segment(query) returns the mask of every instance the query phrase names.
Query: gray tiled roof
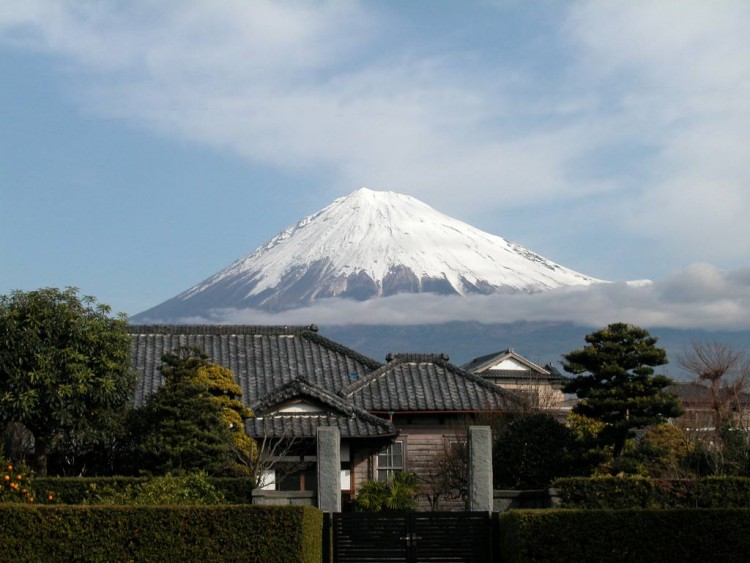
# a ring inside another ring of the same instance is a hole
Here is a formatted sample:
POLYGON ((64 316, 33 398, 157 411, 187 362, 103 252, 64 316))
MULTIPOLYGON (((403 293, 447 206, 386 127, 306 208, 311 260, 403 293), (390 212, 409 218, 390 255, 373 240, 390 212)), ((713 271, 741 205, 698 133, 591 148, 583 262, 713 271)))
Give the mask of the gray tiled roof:
POLYGON ((140 376, 135 401, 138 406, 162 384, 159 368, 163 354, 184 345, 198 346, 206 352, 212 361, 229 368, 236 376, 243 392, 242 400, 247 406, 258 401, 283 385, 300 377, 320 387, 334 392, 350 384, 352 377, 365 375, 378 368, 381 364, 318 334, 316 326, 174 325, 130 325, 127 330, 131 335, 131 349, 132 365, 140 376))
POLYGON ((478 357, 471 360, 467 363, 461 366, 463 370, 464 369, 468 371, 474 371, 478 368, 484 367, 486 364, 490 363, 497 358, 501 357, 507 354, 512 350, 507 349, 502 351, 489 354, 478 357))
POLYGON ((256 417, 255 421, 248 421, 248 432, 253 437, 267 436, 280 437, 284 436, 303 437, 314 437, 317 426, 338 426, 342 437, 372 437, 395 436, 398 432, 391 422, 371 414, 338 396, 307 381, 302 377, 288 383, 263 399, 251 405, 256 417), (297 413, 275 412, 286 402, 293 399, 302 399, 326 410, 318 413, 301 412, 297 413), (273 416, 263 416, 273 412, 273 416))
POLYGON ((341 395, 351 400, 354 404, 372 412, 419 412, 442 411, 465 412, 509 409, 516 399, 512 394, 499 388, 478 376, 449 363, 446 355, 410 354, 391 354, 387 364, 358 380, 340 391, 341 395))
POLYGON ((299 377, 282 386, 266 396, 252 403, 250 407, 256 414, 267 413, 277 409, 283 403, 291 399, 298 398, 312 399, 312 402, 323 405, 328 408, 336 410, 347 415, 351 414, 354 407, 339 396, 309 382, 304 377, 299 377))
POLYGON ((543 367, 538 365, 517 353, 511 348, 476 358, 460 367, 473 373, 481 373, 485 372, 495 364, 500 361, 507 359, 512 359, 528 368, 529 370, 546 375, 549 370, 547 366, 543 367))
POLYGON ((326 427, 333 426, 338 427, 342 439, 360 438, 391 437, 396 436, 398 432, 393 425, 386 420, 370 415, 366 418, 357 415, 343 416, 332 413, 302 413, 291 415, 278 415, 257 417, 246 420, 246 431, 252 437, 258 439, 265 436, 276 438, 315 438, 318 426, 326 427))
MULTIPOLYGON (((664 392, 673 394, 681 398, 683 402, 690 406, 699 405, 710 405, 713 399, 710 387, 692 381, 687 383, 675 383, 664 388, 664 392)), ((731 407, 735 408, 741 404, 744 408, 750 403, 750 393, 742 391, 734 393, 729 388, 723 388, 719 390, 717 397, 719 401, 729 401, 731 407)))
POLYGON ((543 374, 530 370, 494 369, 482 371, 479 375, 484 378, 502 381, 524 380, 539 381, 546 381, 552 383, 565 383, 570 379, 555 371, 548 374, 543 374))

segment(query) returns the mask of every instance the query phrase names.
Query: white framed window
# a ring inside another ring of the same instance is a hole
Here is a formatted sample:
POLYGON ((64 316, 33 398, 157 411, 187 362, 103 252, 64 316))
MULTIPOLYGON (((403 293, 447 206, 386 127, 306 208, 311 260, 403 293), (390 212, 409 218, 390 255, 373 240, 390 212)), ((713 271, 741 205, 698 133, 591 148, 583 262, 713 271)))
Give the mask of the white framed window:
POLYGON ((342 468, 340 471, 340 479, 341 485, 340 487, 342 491, 347 491, 351 490, 351 470, 347 468, 345 469, 342 468))
POLYGON ((274 469, 267 469, 263 470, 259 489, 266 490, 276 490, 276 473, 274 469))
POLYGON ((376 467, 378 481, 386 481, 394 477, 394 475, 405 470, 405 462, 404 441, 396 441, 385 448, 378 453, 376 467))

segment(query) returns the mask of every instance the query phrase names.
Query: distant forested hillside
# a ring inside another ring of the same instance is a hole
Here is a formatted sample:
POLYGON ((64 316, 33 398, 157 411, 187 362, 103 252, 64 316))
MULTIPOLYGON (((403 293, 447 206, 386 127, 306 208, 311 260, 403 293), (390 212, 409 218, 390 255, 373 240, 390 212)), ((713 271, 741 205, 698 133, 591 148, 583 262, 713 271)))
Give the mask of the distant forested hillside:
MULTIPOLYGON (((476 322, 451 322, 432 325, 386 326, 350 325, 320 326, 320 333, 379 361, 385 361, 385 356, 391 352, 444 352, 449 354, 451 362, 460 365, 475 357, 510 348, 539 364, 554 363, 558 368, 561 355, 585 344, 584 336, 602 327, 592 327, 562 322, 522 322, 506 324, 483 324, 476 322)), ((686 330, 652 327, 643 327, 659 338, 659 345, 667 350, 670 363, 663 370, 666 374, 678 379, 685 377, 677 364, 677 355, 694 341, 715 340, 745 351, 750 355, 750 331, 733 332, 721 331, 686 330)))

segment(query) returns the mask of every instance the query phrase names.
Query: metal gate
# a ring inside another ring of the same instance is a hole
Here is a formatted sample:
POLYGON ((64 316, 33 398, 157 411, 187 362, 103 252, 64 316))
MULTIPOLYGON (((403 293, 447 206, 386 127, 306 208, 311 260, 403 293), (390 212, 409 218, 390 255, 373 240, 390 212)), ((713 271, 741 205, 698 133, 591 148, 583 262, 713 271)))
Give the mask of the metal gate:
POLYGON ((400 562, 409 563, 429 562, 452 563, 492 563, 493 545, 492 517, 486 512, 437 512, 375 513, 354 512, 350 513, 334 513, 330 521, 333 563, 377 563, 400 562))

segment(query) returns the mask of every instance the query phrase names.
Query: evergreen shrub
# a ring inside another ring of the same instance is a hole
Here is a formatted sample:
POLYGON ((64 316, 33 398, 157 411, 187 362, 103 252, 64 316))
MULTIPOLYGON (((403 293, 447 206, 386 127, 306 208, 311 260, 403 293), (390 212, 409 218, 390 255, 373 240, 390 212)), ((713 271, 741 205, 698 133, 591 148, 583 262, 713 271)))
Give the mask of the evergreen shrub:
POLYGON ((743 563, 750 560, 750 509, 677 509, 673 510, 515 510, 500 514, 498 523, 500 560, 506 563, 513 563, 526 561, 564 563, 596 562, 600 563, 633 562, 683 563, 689 561, 720 561, 724 563, 743 563))
POLYGON ((750 478, 742 477, 710 477, 693 480, 680 480, 652 479, 640 477, 596 477, 592 478, 566 478, 556 480, 553 484, 561 500, 561 508, 611 509, 646 508, 750 508, 750 478))
POLYGON ((244 561, 268 563, 319 563, 322 558, 322 513, 313 507, 299 506, 270 507, 264 506, 72 506, 60 505, 52 506, 5 504, 0 506, 0 540, 3 561, 69 561, 244 561))
MULTIPOLYGON (((31 486, 35 497, 42 499, 52 494, 58 503, 65 504, 81 504, 95 502, 97 497, 103 493, 123 492, 149 481, 152 477, 58 477, 36 478, 32 481, 31 486)), ((254 485, 254 480, 250 478, 208 477, 207 480, 221 493, 228 504, 251 504, 254 485)))
POLYGON ((168 475, 154 477, 142 483, 123 488, 102 489, 96 496, 90 499, 89 504, 130 505, 211 505, 227 504, 224 497, 208 479, 206 473, 198 472, 178 476, 168 475))

